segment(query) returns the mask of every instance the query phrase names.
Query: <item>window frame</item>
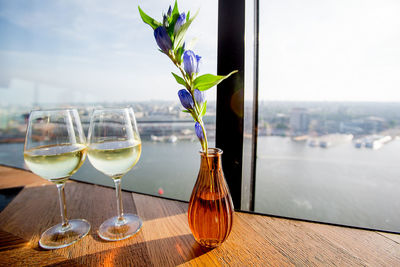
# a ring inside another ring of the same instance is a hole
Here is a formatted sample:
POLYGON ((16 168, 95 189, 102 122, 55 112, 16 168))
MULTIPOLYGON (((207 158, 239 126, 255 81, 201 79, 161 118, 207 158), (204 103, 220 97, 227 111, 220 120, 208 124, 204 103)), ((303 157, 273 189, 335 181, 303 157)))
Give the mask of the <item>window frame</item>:
POLYGON ((219 85, 217 89, 216 136, 216 146, 224 151, 222 162, 226 180, 230 189, 234 206, 239 210, 254 211, 255 195, 255 175, 257 143, 258 99, 258 32, 259 20, 258 16, 259 0, 248 1, 242 0, 219 0, 218 7, 218 40, 217 71, 219 75, 224 75, 234 70, 239 70, 236 74, 219 85), (249 67, 253 69, 252 75, 245 76, 246 48, 246 28, 249 34, 253 36, 253 41, 251 45, 253 50, 253 56, 249 67), (252 21, 246 18, 246 8, 251 7, 251 3, 253 8, 253 17, 252 21), (253 32, 247 28, 246 22, 251 22, 253 32), (252 85, 246 91, 245 82, 252 85), (244 103, 246 98, 249 104, 244 103), (244 125, 252 125, 248 128, 244 125))
POLYGON ((231 191, 232 198, 236 210, 252 214, 323 224, 328 225, 398 234, 400 232, 368 227, 363 227, 345 224, 276 215, 255 211, 256 166, 257 158, 258 118, 259 103, 258 93, 259 71, 259 10, 260 4, 259 0, 219 0, 218 23, 218 43, 217 66, 218 74, 223 75, 233 70, 240 70, 237 74, 220 84, 217 89, 216 146, 225 151, 222 160, 226 180, 231 191), (246 45, 253 50, 251 54, 247 55, 246 45), (231 104, 232 102, 237 104, 234 109, 231 104))

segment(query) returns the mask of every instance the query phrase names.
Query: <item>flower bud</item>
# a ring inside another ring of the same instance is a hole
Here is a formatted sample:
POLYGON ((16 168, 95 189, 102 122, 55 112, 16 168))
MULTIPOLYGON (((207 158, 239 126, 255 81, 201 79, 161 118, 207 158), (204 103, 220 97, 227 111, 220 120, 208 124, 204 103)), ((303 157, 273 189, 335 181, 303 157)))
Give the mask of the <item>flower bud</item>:
POLYGON ((169 24, 168 22, 168 18, 167 15, 164 14, 163 17, 163 26, 166 28, 168 28, 169 24))
POLYGON ((201 143, 204 139, 204 136, 202 128, 200 124, 201 123, 196 122, 195 125, 195 130, 196 134, 200 141, 201 143))
POLYGON ((166 28, 162 26, 160 26, 154 30, 154 36, 159 47, 164 53, 168 53, 169 51, 172 47, 172 43, 171 39, 168 34, 166 28))
POLYGON ((180 100, 183 107, 189 110, 189 109, 193 109, 194 105, 193 99, 190 93, 185 89, 182 89, 178 91, 178 95, 180 100))
POLYGON ((200 72, 199 71, 199 69, 201 57, 202 56, 196 55, 197 64, 196 69, 196 73, 200 72))
POLYGON ((186 17, 185 13, 181 13, 178 18, 175 24, 174 29, 174 34, 176 34, 183 25, 185 23, 186 17))
POLYGON ((170 4, 167 14, 167 16, 170 17, 172 13, 172 9, 170 4))
POLYGON ((204 102, 205 100, 205 96, 204 92, 201 91, 197 89, 195 89, 194 92, 194 97, 196 101, 198 104, 199 105, 201 106, 204 102))
POLYGON ((197 55, 192 51, 190 50, 188 50, 184 52, 183 57, 184 69, 186 73, 190 76, 194 75, 192 74, 194 73, 198 73, 199 71, 199 64, 201 57, 197 55))

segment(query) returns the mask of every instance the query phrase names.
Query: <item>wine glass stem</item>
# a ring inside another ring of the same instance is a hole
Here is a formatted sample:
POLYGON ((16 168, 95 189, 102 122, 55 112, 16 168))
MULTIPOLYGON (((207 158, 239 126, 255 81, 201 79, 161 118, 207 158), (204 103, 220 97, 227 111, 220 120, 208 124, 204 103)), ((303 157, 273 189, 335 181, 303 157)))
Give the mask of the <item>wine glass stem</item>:
POLYGON ((113 179, 115 184, 116 193, 117 201, 118 219, 122 224, 124 220, 123 215, 123 205, 122 201, 121 184, 121 177, 119 177, 113 179))
POLYGON ((67 217, 66 205, 65 198, 65 194, 64 189, 65 183, 61 183, 63 184, 57 184, 58 193, 59 199, 60 209, 62 221, 62 229, 65 230, 68 228, 69 228, 69 223, 67 217))

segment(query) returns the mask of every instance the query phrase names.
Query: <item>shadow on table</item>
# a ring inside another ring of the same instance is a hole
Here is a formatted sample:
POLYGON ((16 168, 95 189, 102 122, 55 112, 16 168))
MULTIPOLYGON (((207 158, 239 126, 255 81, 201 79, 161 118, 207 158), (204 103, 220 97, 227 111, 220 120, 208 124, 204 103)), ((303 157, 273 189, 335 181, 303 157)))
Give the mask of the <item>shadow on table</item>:
MULTIPOLYGON (((202 248, 197 244, 192 235, 188 233, 189 229, 179 228, 180 232, 174 229, 171 233, 176 235, 162 237, 147 241, 114 248, 107 247, 105 243, 95 242, 97 246, 104 247, 103 251, 99 251, 72 259, 57 259, 48 262, 59 262, 58 266, 94 265, 99 266, 115 265, 128 266, 165 266, 178 265, 190 261, 206 254, 209 250, 202 248)), ((53 184, 33 187, 25 187, 5 209, 0 215, 0 228, 25 240, 30 240, 29 244, 33 253, 46 254, 38 246, 37 242, 41 233, 51 226, 60 222, 60 214, 56 188, 53 184)), ((96 232, 102 221, 116 214, 116 201, 114 189, 86 184, 72 182, 67 184, 65 189, 67 203, 68 217, 72 219, 79 218, 87 219, 93 225, 90 233, 96 241, 100 241, 96 232)), ((166 223, 172 223, 171 216, 184 216, 177 221, 184 221, 187 204, 168 201, 162 199, 124 192, 123 195, 124 207, 126 211, 134 213, 138 212, 144 222, 144 227, 157 227, 166 223)), ((94 244, 87 243, 88 239, 84 239, 75 245, 75 249, 80 246, 89 246, 94 244)), ((59 255, 56 250, 49 255, 59 255)), ((67 250, 72 249, 72 246, 64 249, 67 250)), ((170 227, 177 227, 175 224, 170 227)))
POLYGON ((133 244, 126 246, 102 251, 57 263, 58 264, 47 266, 85 266, 87 265, 100 266, 174 266, 188 262, 209 252, 211 250, 203 248, 197 244, 191 234, 177 236, 133 244))
POLYGON ((22 189, 22 187, 16 187, 14 188, 1 189, 0 191, 0 212, 9 204, 22 189))

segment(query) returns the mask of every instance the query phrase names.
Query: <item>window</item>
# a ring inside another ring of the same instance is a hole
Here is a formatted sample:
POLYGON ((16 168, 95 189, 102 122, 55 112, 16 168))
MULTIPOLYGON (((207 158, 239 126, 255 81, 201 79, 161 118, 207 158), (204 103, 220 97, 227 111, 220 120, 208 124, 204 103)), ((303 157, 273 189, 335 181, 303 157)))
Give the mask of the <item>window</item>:
POLYGON ((400 84, 399 76, 400 64, 400 3, 391 1, 287 1, 269 0, 260 2, 259 98, 255 211, 259 212, 303 219, 400 232, 399 206, 400 170, 397 163, 400 156, 400 95, 398 91, 400 84))
MULTIPOLYGON (((150 28, 141 21, 136 2, 120 0, 116 1, 0 1, 0 114, 0 163, 24 168, 23 147, 26 120, 29 110, 39 108, 73 107, 79 110, 83 126, 87 130, 92 109, 101 106, 132 106, 135 111, 143 143, 142 156, 135 168, 124 177, 123 184, 125 189, 179 199, 188 200, 198 171, 200 146, 194 134, 194 124, 189 116, 183 112, 176 93, 180 88, 170 73, 175 67, 159 52, 150 28)), ((181 1, 179 11, 202 9, 187 35, 188 41, 197 36, 198 42, 194 49, 203 59, 201 73, 216 73, 217 33, 217 6, 215 1, 181 1)), ((99 172, 87 161, 73 177, 74 179, 113 186, 112 180, 99 172)), ((212 147, 215 139, 215 89, 207 93, 208 103, 207 114, 204 118, 212 147)), ((162 19, 162 11, 166 12, 173 1, 139 1, 141 8, 157 19, 162 19)))
MULTIPOLYGON (((226 74, 236 68, 240 73, 208 94, 209 104, 207 122, 213 145, 223 149, 223 168, 237 209, 301 219, 399 232, 400 218, 396 214, 400 207, 398 169, 400 124, 399 64, 400 60, 399 4, 392 1, 281 1, 205 0, 179 3, 182 10, 202 8, 192 29, 199 38, 198 52, 204 58, 203 72, 226 74)), ((199 158, 197 141, 192 142, 193 122, 182 113, 175 92, 180 89, 169 74, 174 68, 158 51, 149 28, 140 21, 135 4, 122 0, 92 4, 80 2, 0 2, 0 132, 0 163, 23 167, 22 146, 26 116, 30 109, 37 107, 71 106, 79 108, 83 124, 87 128, 91 110, 98 106, 133 104, 144 144, 143 153, 138 165, 124 180, 125 189, 179 199, 188 200, 198 170, 199 158)), ((112 186, 112 181, 92 168, 88 160, 73 178, 112 186)), ((162 0, 139 3, 144 10, 156 18, 162 7, 166 8, 171 2, 162 0)))

